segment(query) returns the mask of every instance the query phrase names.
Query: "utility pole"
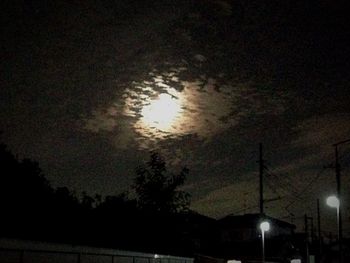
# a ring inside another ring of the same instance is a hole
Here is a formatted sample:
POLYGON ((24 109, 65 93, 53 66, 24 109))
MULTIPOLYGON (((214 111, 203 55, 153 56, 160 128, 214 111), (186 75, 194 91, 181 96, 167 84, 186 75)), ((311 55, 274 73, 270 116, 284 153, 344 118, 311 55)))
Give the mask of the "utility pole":
POLYGON ((311 237, 311 244, 315 243, 314 242, 315 237, 314 230, 313 217, 308 218, 310 219, 311 225, 310 223, 311 237))
POLYGON ((260 214, 262 215, 264 212, 264 207, 263 190, 263 173, 264 167, 263 160, 262 143, 260 143, 259 146, 259 182, 259 192, 260 196, 259 200, 260 214))
POLYGON ((304 262, 309 263, 310 261, 310 249, 309 242, 310 240, 309 235, 311 238, 311 247, 313 243, 313 217, 309 217, 306 213, 304 216, 304 221, 305 235, 306 253, 306 261, 304 262), (309 220, 310 222, 310 230, 309 227, 309 220), (311 234, 311 235, 308 234, 312 233, 311 234))
POLYGON ((343 201, 341 197, 341 177, 340 173, 341 171, 339 162, 338 147, 339 145, 344 144, 350 142, 350 139, 342 141, 333 144, 333 147, 335 147, 335 171, 336 175, 337 191, 337 196, 339 201, 338 220, 338 234, 339 254, 339 262, 343 263, 342 258, 342 209, 342 205, 343 201))
POLYGON ((318 252, 319 252, 318 258, 318 262, 320 262, 322 253, 322 243, 321 228, 321 224, 320 207, 320 202, 318 198, 317 201, 317 216, 318 232, 318 236, 319 242, 318 246, 319 246, 318 252))
POLYGON ((342 210, 341 208, 343 201, 341 197, 341 187, 340 168, 338 150, 338 144, 336 144, 334 145, 335 149, 335 168, 337 187, 337 196, 339 201, 338 220, 338 234, 339 254, 339 262, 342 263, 342 210))
POLYGON ((309 263, 309 246, 308 242, 309 244, 308 235, 308 218, 306 213, 304 216, 304 220, 305 236, 305 243, 306 247, 304 248, 306 248, 305 257, 306 257, 305 262, 308 263, 309 263))

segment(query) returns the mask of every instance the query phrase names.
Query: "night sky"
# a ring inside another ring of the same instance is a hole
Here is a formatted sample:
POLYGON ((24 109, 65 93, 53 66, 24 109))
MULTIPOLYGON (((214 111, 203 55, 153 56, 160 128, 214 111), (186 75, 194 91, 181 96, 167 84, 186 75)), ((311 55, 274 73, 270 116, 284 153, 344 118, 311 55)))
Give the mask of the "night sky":
MULTIPOLYGON (((316 199, 320 197, 325 232, 336 227, 335 211, 324 205, 325 197, 336 190, 335 169, 323 169, 334 161, 334 142, 350 139, 349 44, 346 40, 350 31, 343 6, 335 1, 268 1, 238 0, 166 1, 108 0, 62 1, 16 0, 2 1, 1 12, 3 28, 1 53, 0 126, 2 139, 20 158, 27 157, 37 160, 53 186, 67 186, 78 193, 109 195, 131 190, 136 167, 149 158, 149 151, 156 150, 164 156, 171 170, 175 172, 185 165, 191 170, 183 189, 192 194, 192 209, 206 215, 219 218, 232 213, 237 214, 258 212, 258 144, 263 143, 267 172, 264 181, 266 199, 280 199, 266 203, 266 214, 301 225, 305 212, 316 217, 316 199)), ((344 235, 350 235, 350 210, 349 185, 350 144, 340 145, 344 202, 344 235)))

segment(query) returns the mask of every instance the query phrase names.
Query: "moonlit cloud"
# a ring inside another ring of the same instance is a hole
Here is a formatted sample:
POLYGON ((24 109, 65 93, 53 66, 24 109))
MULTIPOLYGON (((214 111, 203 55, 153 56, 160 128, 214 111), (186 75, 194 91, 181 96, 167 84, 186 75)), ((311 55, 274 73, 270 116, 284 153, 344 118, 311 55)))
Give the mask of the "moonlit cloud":
POLYGON ((112 107, 111 107, 104 112, 100 111, 96 111, 92 113, 93 117, 87 120, 86 119, 85 129, 89 130, 95 133, 97 133, 100 131, 111 131, 115 129, 117 125, 117 117, 118 115, 116 109, 112 107))
MULTIPOLYGON (((266 114, 278 115, 284 111, 283 98, 264 96, 249 83, 233 83, 221 81, 222 75, 210 77, 203 74, 192 80, 188 80, 183 76, 190 68, 183 66, 171 66, 168 70, 164 71, 151 70, 148 74, 148 78, 141 81, 133 81, 129 87, 125 89, 121 97, 115 101, 114 106, 110 106, 105 110, 100 110, 93 113, 92 117, 86 120, 85 129, 95 133, 106 131, 113 132, 114 128, 118 127, 118 132, 115 136, 126 134, 121 130, 132 130, 135 136, 134 138, 127 137, 141 149, 161 149, 165 152, 185 137, 195 135, 197 140, 209 142, 213 137, 238 125, 241 121, 251 117, 266 114), (271 104, 270 108, 262 105, 271 104)), ((200 58, 202 63, 207 60, 201 55, 197 55, 196 60, 200 58)), ((119 148, 122 145, 131 145, 118 143, 119 148)), ((177 159, 182 154, 178 153, 177 159)))

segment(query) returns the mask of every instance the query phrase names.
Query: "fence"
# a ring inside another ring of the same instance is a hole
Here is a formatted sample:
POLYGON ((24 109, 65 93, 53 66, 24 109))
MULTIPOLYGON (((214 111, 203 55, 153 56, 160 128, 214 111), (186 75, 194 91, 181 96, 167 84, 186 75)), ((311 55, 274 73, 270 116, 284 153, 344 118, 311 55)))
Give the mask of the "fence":
POLYGON ((21 240, 0 239, 0 262, 3 263, 194 263, 194 258, 177 257, 165 255, 151 254, 109 249, 104 249, 88 247, 67 245, 48 243, 25 241, 21 240))

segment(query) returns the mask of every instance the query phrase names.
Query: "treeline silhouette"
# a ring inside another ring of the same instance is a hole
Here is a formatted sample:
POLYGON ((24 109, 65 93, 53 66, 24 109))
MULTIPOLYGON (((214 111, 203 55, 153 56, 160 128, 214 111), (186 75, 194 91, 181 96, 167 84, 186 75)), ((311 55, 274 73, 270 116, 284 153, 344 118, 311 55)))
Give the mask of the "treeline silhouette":
POLYGON ((203 242, 209 233, 203 234, 203 230, 212 222, 209 218, 196 214, 188 209, 190 195, 177 189, 184 181, 189 171, 185 167, 178 176, 167 173, 165 161, 156 153, 152 153, 150 161, 136 171, 135 183, 133 187, 137 195, 137 199, 129 199, 126 194, 102 197, 98 195, 92 197, 83 192, 80 199, 66 187, 53 188, 45 177, 37 162, 28 159, 18 160, 7 148, 3 142, 0 146, 0 221, 0 237, 25 239, 67 243, 75 245, 87 245, 177 255, 190 255, 206 248, 203 242), (200 239, 202 244, 197 244, 200 239))

